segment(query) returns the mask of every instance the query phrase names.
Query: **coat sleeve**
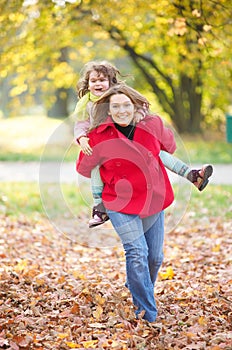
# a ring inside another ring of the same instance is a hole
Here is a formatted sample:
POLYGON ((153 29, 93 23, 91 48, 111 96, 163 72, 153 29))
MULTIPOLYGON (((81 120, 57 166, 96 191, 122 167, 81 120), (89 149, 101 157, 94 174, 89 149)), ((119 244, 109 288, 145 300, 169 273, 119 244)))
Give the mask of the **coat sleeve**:
POLYGON ((173 131, 169 128, 165 127, 165 126, 162 120, 159 116, 155 116, 156 122, 154 126, 155 132, 160 143, 161 149, 169 153, 174 153, 176 149, 176 144, 173 131), (157 131, 157 127, 158 125, 158 129, 157 131))

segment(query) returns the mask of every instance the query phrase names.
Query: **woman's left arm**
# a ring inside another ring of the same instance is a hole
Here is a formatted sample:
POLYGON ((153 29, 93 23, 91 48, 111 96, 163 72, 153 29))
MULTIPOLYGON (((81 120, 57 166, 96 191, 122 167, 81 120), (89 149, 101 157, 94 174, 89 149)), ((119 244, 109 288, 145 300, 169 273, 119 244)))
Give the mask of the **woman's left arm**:
POLYGON ((155 130, 158 124, 158 132, 155 133, 160 142, 161 146, 161 150, 163 150, 171 154, 175 152, 176 148, 176 144, 174 136, 174 134, 171 129, 170 129, 166 127, 165 126, 162 120, 159 116, 156 116, 156 123, 155 130))

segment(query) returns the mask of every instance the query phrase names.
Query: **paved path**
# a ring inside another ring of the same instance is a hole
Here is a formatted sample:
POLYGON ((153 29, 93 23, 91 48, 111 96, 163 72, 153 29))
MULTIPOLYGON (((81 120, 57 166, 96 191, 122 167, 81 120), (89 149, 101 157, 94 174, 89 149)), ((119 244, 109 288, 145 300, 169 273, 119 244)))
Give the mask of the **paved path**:
MULTIPOLYGON (((20 162, 0 162, 0 182, 37 182, 41 181, 46 182, 61 182, 66 183, 79 182, 80 178, 77 174, 75 170, 75 163, 68 163, 46 162, 41 164, 37 162, 28 162, 24 163, 20 162)), ((209 181, 213 184, 232 184, 232 164, 225 165, 221 164, 222 165, 218 164, 214 166, 214 172, 209 181)), ((172 182, 175 182, 178 177, 174 173, 169 172, 170 177, 172 182)), ((199 168, 199 165, 194 165, 193 168, 199 168)), ((82 178, 83 181, 86 178, 82 178)))

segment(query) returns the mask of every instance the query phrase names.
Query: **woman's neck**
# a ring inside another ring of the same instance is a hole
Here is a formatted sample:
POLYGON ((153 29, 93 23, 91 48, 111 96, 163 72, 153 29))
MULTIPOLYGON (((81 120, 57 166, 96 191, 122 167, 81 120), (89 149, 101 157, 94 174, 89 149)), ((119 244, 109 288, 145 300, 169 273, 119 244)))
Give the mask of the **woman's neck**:
POLYGON ((131 124, 133 125, 129 124, 128 126, 120 126, 119 124, 115 123, 114 124, 117 130, 121 132, 122 134, 128 138, 128 139, 133 140, 135 128, 135 125, 131 124))

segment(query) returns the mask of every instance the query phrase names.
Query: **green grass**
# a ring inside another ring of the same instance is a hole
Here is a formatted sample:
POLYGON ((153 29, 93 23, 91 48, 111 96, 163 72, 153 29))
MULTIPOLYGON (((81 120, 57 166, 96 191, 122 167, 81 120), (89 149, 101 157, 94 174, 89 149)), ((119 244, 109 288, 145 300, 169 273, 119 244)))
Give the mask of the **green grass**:
POLYGON ((67 123, 67 121, 61 121, 60 119, 56 119, 38 116, 33 117, 31 116, 26 116, 24 117, 18 117, 6 119, 0 119, 0 160, 5 161, 38 161, 42 158, 44 160, 68 160, 70 161, 76 159, 78 151, 78 147, 73 144, 73 134, 72 125, 67 123))
MULTIPOLYGON (((183 137, 183 142, 188 154, 191 163, 197 163, 202 164, 206 163, 219 164, 232 164, 232 143, 229 143, 222 139, 216 140, 205 140, 198 136, 193 139, 190 137, 183 137)), ((180 151, 177 150, 177 154, 179 154, 181 159, 183 152, 180 148, 180 151)))
POLYGON ((203 191, 205 192, 200 192, 194 189, 191 194, 191 197, 188 209, 188 211, 192 211, 192 207, 198 218, 206 217, 218 217, 222 220, 232 220, 232 200, 231 202, 232 194, 232 185, 210 185, 203 191))
MULTIPOLYGON (((64 216, 69 217, 73 215, 90 215, 90 208, 92 204, 90 189, 88 184, 84 184, 81 188, 77 188, 74 184, 62 184, 61 186, 53 184, 46 185, 39 187, 37 183, 0 183, 0 214, 4 214, 16 218, 22 215, 32 219, 38 217, 46 217, 45 208, 49 216, 64 216)), ((232 186, 223 186, 209 185, 204 192, 199 192, 193 188, 187 210, 187 212, 191 212, 195 217, 200 219, 204 217, 216 217, 222 220, 232 220, 232 205, 231 201, 232 195, 232 186)))
MULTIPOLYGON (((37 161, 41 159, 46 160, 56 160, 73 161, 76 159, 79 149, 73 142, 72 126, 58 119, 35 116, 25 116, 6 119, 0 119, 0 160, 7 161, 37 161)), ((232 143, 227 143, 224 135, 206 135, 204 137, 198 136, 187 136, 177 137, 178 146, 176 155, 184 161, 192 163, 211 163, 216 164, 225 163, 227 164, 232 163, 232 143)))
POLYGON ((47 184, 39 186, 37 183, 24 183, 10 182, 8 183, 0 182, 0 214, 5 214, 13 217, 17 217, 21 215, 25 215, 31 218, 38 215, 41 216, 46 216, 46 211, 51 214, 57 215, 64 214, 63 209, 66 208, 67 212, 71 210, 76 213, 80 212, 80 207, 84 213, 88 205, 91 201, 91 194, 87 185, 82 186, 81 190, 73 184, 62 184, 61 186, 58 184, 47 184))

